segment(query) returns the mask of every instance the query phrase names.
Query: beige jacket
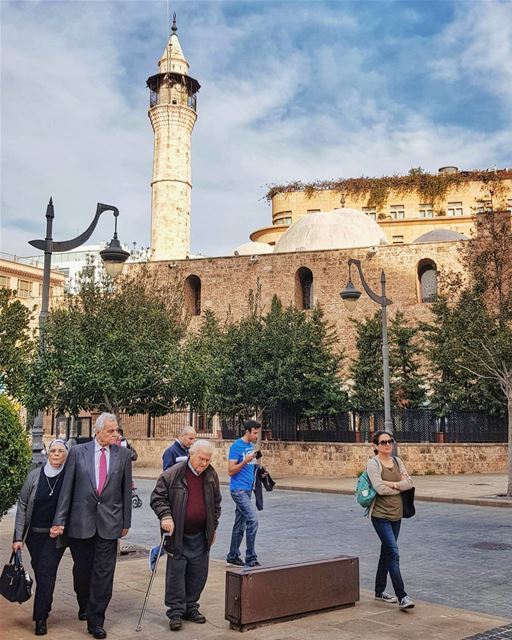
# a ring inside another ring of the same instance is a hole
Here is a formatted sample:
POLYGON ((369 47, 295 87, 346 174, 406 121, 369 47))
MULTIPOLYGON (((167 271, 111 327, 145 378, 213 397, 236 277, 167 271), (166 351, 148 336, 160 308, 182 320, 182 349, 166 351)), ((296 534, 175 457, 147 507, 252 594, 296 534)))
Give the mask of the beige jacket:
MULTIPOLYGON (((395 457, 401 474, 406 476, 403 480, 399 481, 397 490, 391 488, 385 485, 382 480, 382 465, 377 455, 368 461, 366 470, 371 483, 378 495, 396 495, 413 487, 413 482, 407 471, 403 462, 399 457, 395 457)), ((375 499, 366 514, 370 520, 375 503, 375 499)))

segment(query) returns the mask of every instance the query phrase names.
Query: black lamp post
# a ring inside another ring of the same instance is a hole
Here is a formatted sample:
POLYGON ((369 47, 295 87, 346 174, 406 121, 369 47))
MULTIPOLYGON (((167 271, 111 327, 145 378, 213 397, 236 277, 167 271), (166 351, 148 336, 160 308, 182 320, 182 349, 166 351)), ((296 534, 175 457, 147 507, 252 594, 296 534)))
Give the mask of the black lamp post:
MULTIPOLYGON (((51 258, 53 252, 66 252, 81 246, 89 239, 96 227, 101 214, 106 211, 112 211, 115 218, 115 228, 114 237, 106 248, 100 252, 107 273, 111 278, 115 278, 121 273, 124 263, 128 258, 130 254, 122 248, 117 236, 117 219, 120 211, 114 206, 98 203, 95 216, 88 228, 80 235, 68 241, 55 242, 52 237, 52 231, 54 215, 54 207, 51 197, 46 212, 46 238, 42 240, 34 240, 29 242, 30 245, 44 252, 43 282, 41 306, 39 317, 40 340, 39 347, 42 353, 45 348, 45 326, 48 314, 51 267, 51 258)), ((45 460, 42 454, 43 444, 43 413, 40 409, 34 418, 32 429, 32 448, 33 454, 32 463, 39 466, 45 460)))
POLYGON ((348 259, 349 273, 349 279, 345 289, 339 294, 349 312, 353 311, 361 295, 360 291, 356 289, 351 280, 351 266, 354 265, 358 270, 361 282, 366 293, 371 299, 382 307, 382 350, 383 372, 384 398, 384 429, 391 434, 393 433, 393 426, 391 416, 390 389, 389 360, 389 350, 387 328, 387 307, 393 302, 385 296, 386 277, 383 269, 381 272, 381 295, 376 294, 368 285, 364 277, 361 266, 361 261, 354 259, 348 259))

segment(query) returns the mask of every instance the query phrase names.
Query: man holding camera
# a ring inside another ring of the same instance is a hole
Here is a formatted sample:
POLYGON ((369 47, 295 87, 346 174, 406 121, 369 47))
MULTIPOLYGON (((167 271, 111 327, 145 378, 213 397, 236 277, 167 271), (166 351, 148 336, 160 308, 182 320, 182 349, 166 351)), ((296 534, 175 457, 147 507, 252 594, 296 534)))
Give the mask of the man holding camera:
POLYGON ((256 464, 255 460, 261 456, 261 452, 255 452, 253 444, 257 441, 262 424, 254 420, 249 420, 244 423, 244 435, 240 438, 230 447, 228 459, 228 473, 230 477, 230 492, 236 506, 235 519, 232 533, 230 549, 227 558, 227 565, 253 567, 261 566, 257 559, 255 547, 255 540, 258 527, 258 520, 256 510, 251 502, 251 496, 254 485, 256 464), (240 556, 240 547, 245 532, 246 538, 246 552, 245 563, 240 556))

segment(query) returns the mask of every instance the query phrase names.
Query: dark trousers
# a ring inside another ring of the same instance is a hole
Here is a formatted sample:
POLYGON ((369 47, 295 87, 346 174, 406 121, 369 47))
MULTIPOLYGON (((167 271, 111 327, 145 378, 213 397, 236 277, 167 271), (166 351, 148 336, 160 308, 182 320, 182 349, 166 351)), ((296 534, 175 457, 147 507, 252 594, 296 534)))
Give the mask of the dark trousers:
POLYGON ((56 548, 57 540, 49 537, 49 533, 37 533, 30 531, 27 536, 26 540, 26 544, 31 556, 31 562, 34 573, 36 583, 36 587, 34 599, 33 616, 34 621, 47 618, 51 610, 53 595, 58 567, 64 551, 64 546, 56 548))
POLYGON ((88 624, 90 628, 104 626, 105 612, 112 596, 114 574, 117 556, 117 539, 103 539, 97 534, 91 538, 85 539, 69 538, 69 544, 74 563, 73 571, 74 587, 77 597, 79 609, 88 612, 88 624))
POLYGON ((376 575, 375 586, 375 594, 380 595, 385 590, 386 586, 388 571, 390 576, 395 593, 399 601, 407 595, 405 591, 399 563, 399 552, 397 542, 400 530, 401 521, 392 521, 382 518, 372 517, 372 523, 381 541, 381 551, 376 575))
POLYGON ((207 548, 206 537, 204 531, 194 534, 183 534, 183 549, 181 554, 169 555, 167 559, 166 574, 165 603, 168 608, 167 613, 168 618, 176 616, 181 617, 185 614, 198 609, 200 596, 205 586, 208 574, 209 556, 207 548))

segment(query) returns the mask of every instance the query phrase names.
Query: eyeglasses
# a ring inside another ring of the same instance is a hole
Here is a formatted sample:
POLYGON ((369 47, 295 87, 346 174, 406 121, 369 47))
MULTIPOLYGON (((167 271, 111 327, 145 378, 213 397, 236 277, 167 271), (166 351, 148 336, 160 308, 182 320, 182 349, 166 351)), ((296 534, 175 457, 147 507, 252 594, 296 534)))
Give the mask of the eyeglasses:
POLYGON ((394 443, 395 442, 393 438, 392 438, 388 440, 383 440, 378 443, 380 445, 390 445, 394 443))

